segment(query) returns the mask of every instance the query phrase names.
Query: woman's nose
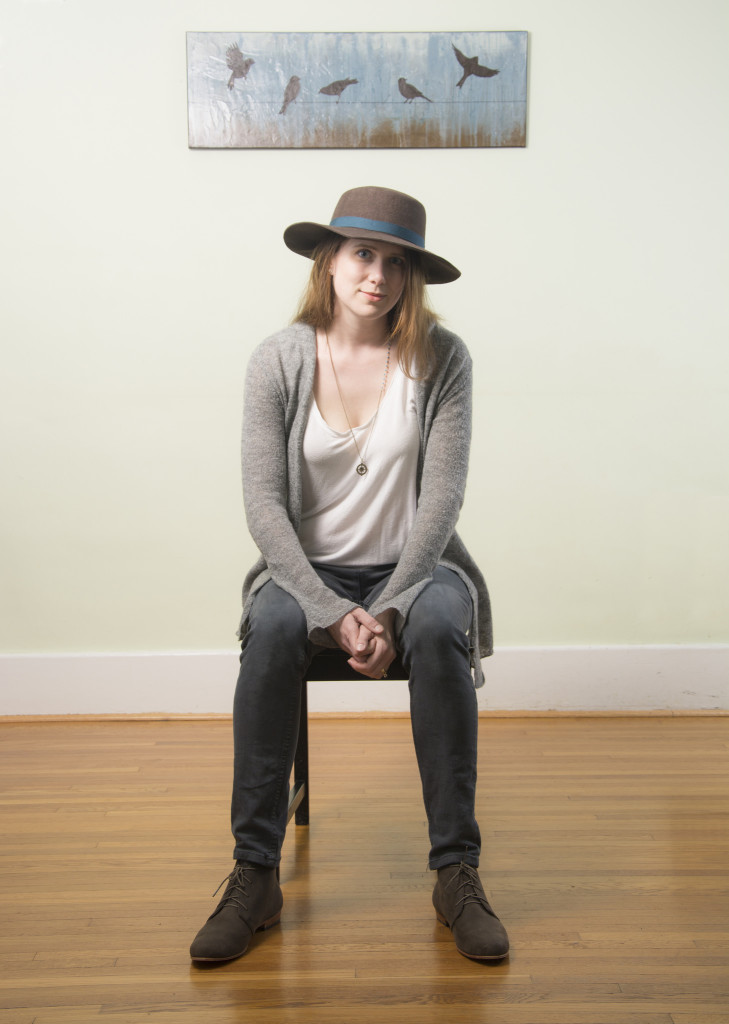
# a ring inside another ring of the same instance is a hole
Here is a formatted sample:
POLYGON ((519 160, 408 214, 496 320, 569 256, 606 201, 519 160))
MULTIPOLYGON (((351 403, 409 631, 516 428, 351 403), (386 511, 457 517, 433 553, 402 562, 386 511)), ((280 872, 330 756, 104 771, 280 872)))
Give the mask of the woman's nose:
POLYGON ((381 282, 385 280, 384 265, 383 261, 380 259, 376 259, 372 261, 370 268, 370 275, 373 281, 381 282))

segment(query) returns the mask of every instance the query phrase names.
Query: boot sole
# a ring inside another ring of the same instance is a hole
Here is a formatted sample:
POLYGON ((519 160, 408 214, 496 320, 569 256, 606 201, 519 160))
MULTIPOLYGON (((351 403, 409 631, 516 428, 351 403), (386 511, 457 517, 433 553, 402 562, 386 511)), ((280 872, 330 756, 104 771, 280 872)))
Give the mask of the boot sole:
MULTIPOLYGON (((478 961, 497 961, 505 959, 509 954, 509 949, 502 954, 490 955, 479 955, 466 952, 460 948, 456 941, 456 948, 458 952, 466 958, 478 961)), ((436 917, 439 922, 452 931, 450 924, 440 912, 436 910, 436 917)))
MULTIPOLYGON (((221 957, 213 957, 191 956, 191 960, 195 962, 216 963, 228 962, 242 957, 248 950, 250 944, 249 942, 242 951, 229 956, 221 957)), ((256 930, 256 932, 270 929, 280 922, 281 914, 280 910, 276 915, 261 924, 256 930)))

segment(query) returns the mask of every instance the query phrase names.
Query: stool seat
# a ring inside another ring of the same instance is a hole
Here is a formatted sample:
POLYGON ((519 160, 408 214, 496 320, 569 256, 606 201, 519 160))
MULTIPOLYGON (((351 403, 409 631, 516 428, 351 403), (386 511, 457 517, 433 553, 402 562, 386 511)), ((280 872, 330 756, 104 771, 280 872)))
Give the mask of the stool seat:
MULTIPOLYGON (((290 789, 287 817, 287 823, 295 815, 296 826, 309 824, 309 770, 308 747, 308 681, 345 681, 356 680, 364 683, 371 682, 368 678, 352 669, 348 662, 350 655, 338 648, 325 648, 314 656, 304 679, 302 688, 298 738, 294 761, 293 782, 290 789)), ((408 675, 398 655, 387 671, 387 679, 408 680, 408 675)))

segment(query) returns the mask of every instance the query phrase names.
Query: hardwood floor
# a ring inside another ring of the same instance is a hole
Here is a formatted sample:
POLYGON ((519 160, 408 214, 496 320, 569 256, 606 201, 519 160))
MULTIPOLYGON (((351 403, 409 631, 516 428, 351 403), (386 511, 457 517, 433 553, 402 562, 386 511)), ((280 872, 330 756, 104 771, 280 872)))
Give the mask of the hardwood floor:
POLYGON ((210 896, 231 867, 228 810, 231 758, 230 723, 222 721, 0 724, 2 838, 0 842, 0 1021, 4 1024, 199 1024, 288 1022, 350 1024, 727 1024, 729 1020, 729 834, 729 718, 481 719, 478 813, 484 840, 481 874, 512 939, 511 959, 499 965, 480 965, 457 955, 449 931, 437 923, 430 901, 433 878, 426 869, 427 833, 407 719, 311 720, 312 824, 307 830, 290 826, 281 870, 285 902, 281 926, 257 935, 246 957, 215 969, 192 967, 187 952, 190 940, 217 902, 210 896))

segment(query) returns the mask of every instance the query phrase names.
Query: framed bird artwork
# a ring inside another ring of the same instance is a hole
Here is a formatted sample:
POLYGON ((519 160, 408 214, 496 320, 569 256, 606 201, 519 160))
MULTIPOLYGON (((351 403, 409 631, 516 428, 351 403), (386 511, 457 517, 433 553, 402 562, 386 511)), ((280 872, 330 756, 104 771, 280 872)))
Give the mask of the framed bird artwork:
POLYGON ((526 143, 527 87, 527 31, 504 32, 374 33, 188 32, 187 41, 189 147, 194 148, 403 148, 524 147, 526 143))

